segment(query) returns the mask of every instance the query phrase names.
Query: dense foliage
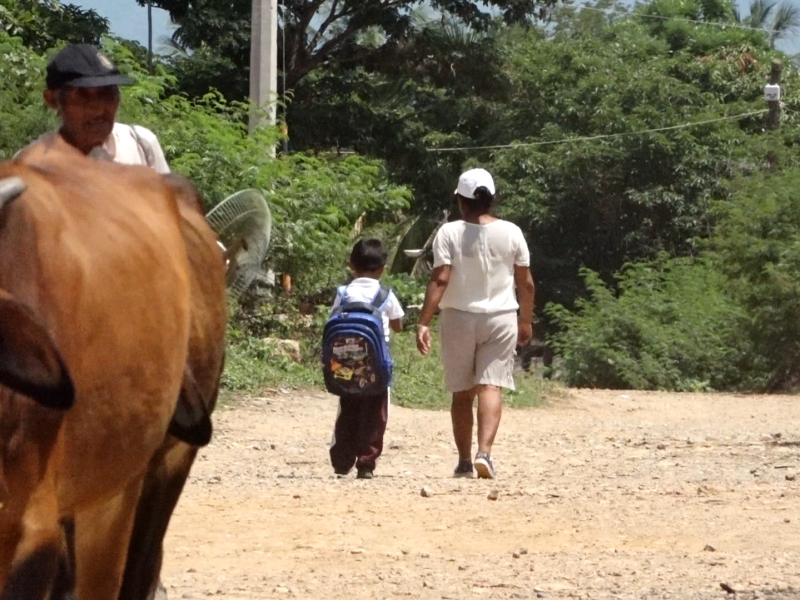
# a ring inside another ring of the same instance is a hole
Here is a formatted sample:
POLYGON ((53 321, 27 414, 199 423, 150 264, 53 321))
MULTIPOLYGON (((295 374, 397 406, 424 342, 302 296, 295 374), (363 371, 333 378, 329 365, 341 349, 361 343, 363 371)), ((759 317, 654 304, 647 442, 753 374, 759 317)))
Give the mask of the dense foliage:
MULTIPOLYGON (((280 24, 286 28, 286 109, 279 112, 289 125, 288 151, 273 159, 269 151, 282 138, 276 127, 248 134, 246 94, 250 2, 221 3, 216 0, 162 0, 178 22, 175 42, 185 48, 146 74, 141 48, 105 38, 106 48, 139 83, 125 91, 121 119, 146 125, 158 133, 173 168, 195 180, 210 207, 237 189, 257 186, 268 195, 276 222, 269 267, 294 276, 294 293, 235 312, 228 386, 265 385, 278 372, 296 383, 318 384, 314 359, 331 288, 346 279, 347 253, 357 233, 378 233, 392 248, 395 270, 388 279, 410 305, 421 302, 421 283, 401 271, 412 266, 397 249, 423 246, 451 203, 453 182, 462 168, 481 164, 495 173, 501 197, 498 213, 522 226, 531 248, 541 326, 559 355, 553 373, 574 385, 659 389, 793 389, 800 381, 800 329, 798 260, 800 167, 797 156, 800 77, 795 66, 772 46, 793 31, 792 19, 762 27, 755 14, 743 22, 729 0, 652 0, 632 8, 602 0, 583 8, 526 1, 492 1, 493 10, 471 2, 439 2, 426 11, 419 2, 288 2, 280 24), (783 58, 783 116, 778 131, 765 132, 763 90, 773 58, 783 58), (296 366, 276 357, 263 337, 300 338, 307 366, 296 366), (247 376, 268 355, 274 369, 253 380, 247 376)), ((1 156, 5 158, 55 123, 40 101, 44 63, 53 47, 87 33, 76 24, 67 36, 52 20, 25 26, 25 15, 58 6, 50 1, 0 0, 0 77, 1 156)), ((410 364, 406 370, 415 383, 425 376, 410 364)))
POLYGON ((683 391, 752 388, 763 383, 756 366, 749 363, 753 356, 749 338, 740 334, 746 322, 746 312, 726 292, 726 278, 707 262, 688 259, 672 259, 662 256, 652 262, 629 264, 619 273, 614 292, 592 270, 583 270, 583 276, 588 296, 576 302, 576 311, 572 312, 557 304, 551 304, 547 310, 561 329, 553 338, 554 347, 561 355, 560 374, 571 386, 632 389, 665 389, 683 391))

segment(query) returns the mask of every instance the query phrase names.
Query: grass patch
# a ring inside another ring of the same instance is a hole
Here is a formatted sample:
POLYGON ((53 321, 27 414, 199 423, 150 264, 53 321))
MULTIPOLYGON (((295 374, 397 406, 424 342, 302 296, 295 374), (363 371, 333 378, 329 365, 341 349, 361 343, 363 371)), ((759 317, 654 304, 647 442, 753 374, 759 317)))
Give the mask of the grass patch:
MULTIPOLYGON (((413 408, 437 410, 450 408, 451 396, 445 391, 438 337, 437 325, 435 321, 431 327, 434 339, 432 351, 428 356, 422 357, 417 350, 415 332, 408 331, 392 336, 391 347, 394 364, 394 382, 392 390, 392 402, 397 405, 413 408)), ((530 408, 542 405, 553 384, 529 373, 515 373, 515 381, 517 389, 512 392, 504 389, 503 399, 505 407, 530 408)))
MULTIPOLYGON (((311 342, 301 341, 303 364, 298 364, 276 351, 275 347, 254 336, 247 336, 232 329, 228 345, 220 402, 225 404, 238 394, 257 394, 267 387, 324 389, 321 366, 317 359, 318 346, 312 346, 311 342)), ((392 397, 393 404, 411 408, 436 410, 449 409, 451 397, 445 390, 435 321, 432 327, 434 343, 431 354, 425 357, 417 353, 415 331, 408 331, 391 336, 391 349, 395 364, 392 397)), ((504 391, 504 406, 518 408, 527 408, 540 406, 552 390, 554 384, 530 373, 516 373, 515 378, 517 388, 515 392, 504 391)))
POLYGON ((230 392, 255 394, 268 387, 316 388, 321 390, 324 385, 320 364, 299 364, 276 351, 275 346, 266 343, 259 338, 243 336, 232 336, 228 344, 225 368, 222 377, 222 388, 230 392))

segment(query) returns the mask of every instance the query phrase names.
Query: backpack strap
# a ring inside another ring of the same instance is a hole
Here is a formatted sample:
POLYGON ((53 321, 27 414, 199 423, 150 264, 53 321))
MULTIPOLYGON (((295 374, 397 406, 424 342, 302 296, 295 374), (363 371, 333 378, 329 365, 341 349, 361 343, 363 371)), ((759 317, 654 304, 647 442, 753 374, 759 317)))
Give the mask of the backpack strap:
POLYGON ((378 309, 382 309, 385 304, 388 300, 391 290, 382 286, 380 286, 373 299, 371 303, 374 307, 378 309))

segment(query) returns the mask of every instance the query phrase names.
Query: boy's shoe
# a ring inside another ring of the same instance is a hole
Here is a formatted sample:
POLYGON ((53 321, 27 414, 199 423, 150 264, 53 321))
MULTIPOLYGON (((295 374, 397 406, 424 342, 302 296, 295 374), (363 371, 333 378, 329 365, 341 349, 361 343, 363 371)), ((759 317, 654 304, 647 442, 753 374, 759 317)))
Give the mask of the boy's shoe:
POLYGON ((454 471, 454 477, 459 478, 472 478, 474 473, 473 465, 472 461, 466 460, 464 461, 459 461, 454 471))
POLYGON ((474 466, 477 472, 478 478, 487 479, 495 479, 496 476, 491 457, 486 452, 480 451, 475 455, 474 466))
POLYGON ((365 468, 359 468, 357 474, 357 479, 371 479, 374 477, 374 473, 373 469, 365 468))
POLYGON ((347 476, 349 473, 349 469, 347 470, 335 470, 334 472, 337 476, 342 477, 347 476))

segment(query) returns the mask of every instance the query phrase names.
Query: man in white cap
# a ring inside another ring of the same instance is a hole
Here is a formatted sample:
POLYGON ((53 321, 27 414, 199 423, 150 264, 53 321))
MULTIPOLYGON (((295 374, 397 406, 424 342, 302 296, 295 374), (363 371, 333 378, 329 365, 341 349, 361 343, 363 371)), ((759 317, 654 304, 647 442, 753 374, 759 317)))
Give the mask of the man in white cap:
POLYGON ((434 266, 426 292, 417 333, 418 350, 424 355, 429 353, 431 346, 430 323, 436 311, 440 308, 439 331, 446 388, 452 395, 451 415, 454 437, 460 460, 453 474, 457 477, 472 477, 475 470, 479 478, 496 478, 491 452, 502 414, 502 387, 514 389, 513 369, 515 347, 529 343, 532 336, 534 285, 530 269, 529 251, 521 230, 515 224, 492 217, 491 210, 495 200, 495 186, 491 175, 485 169, 471 169, 461 174, 455 193, 463 219, 441 226, 433 242, 434 266), (473 402, 477 396, 477 428, 478 453, 472 461, 473 402))

